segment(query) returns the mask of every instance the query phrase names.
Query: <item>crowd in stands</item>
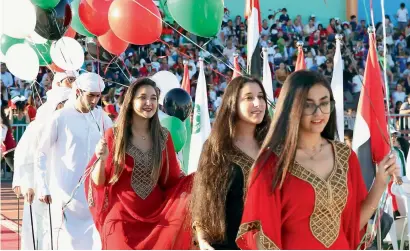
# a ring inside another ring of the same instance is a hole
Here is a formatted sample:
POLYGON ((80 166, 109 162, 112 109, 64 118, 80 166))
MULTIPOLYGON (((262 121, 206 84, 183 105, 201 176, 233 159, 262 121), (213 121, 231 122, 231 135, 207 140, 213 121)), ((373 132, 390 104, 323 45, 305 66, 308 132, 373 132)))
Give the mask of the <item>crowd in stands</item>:
MULTIPOLYGON (((225 14, 220 31, 215 38, 205 38, 196 36, 184 30, 175 22, 170 26, 164 24, 162 36, 158 42, 144 46, 131 45, 119 58, 111 63, 99 60, 87 52, 86 39, 77 35, 77 40, 84 46, 85 62, 80 72, 97 72, 105 78, 107 88, 103 92, 102 105, 113 120, 117 117, 123 93, 133 78, 151 76, 162 70, 172 71, 181 82, 183 77, 184 61, 188 62, 191 87, 191 96, 195 101, 195 90, 199 72, 198 57, 204 58, 207 83, 210 115, 213 118, 225 88, 232 78, 234 55, 238 54, 238 61, 244 73, 246 69, 247 20, 242 16, 230 16, 229 10, 225 9, 225 14)), ((267 48, 276 99, 279 95, 280 89, 287 76, 294 71, 297 55, 297 41, 303 41, 307 69, 321 72, 330 82, 333 74, 333 59, 335 51, 335 34, 343 34, 342 56, 344 63, 343 77, 346 115, 346 129, 353 129, 355 113, 361 91, 368 48, 368 20, 359 20, 354 14, 348 21, 337 17, 326 20, 317 20, 316 15, 302 16, 282 8, 270 14, 267 19, 262 20, 260 45, 267 48)), ((387 49, 387 75, 391 89, 392 113, 410 114, 410 25, 408 12, 403 2, 398 8, 397 12, 385 16, 387 49)), ((35 119, 35 111, 46 99, 46 93, 51 87, 54 75, 48 67, 41 67, 36 82, 32 83, 20 80, 7 71, 6 64, 1 64, 1 95, 2 107, 10 124, 26 124, 35 119)), ((375 27, 380 58, 383 62, 383 31, 382 22, 378 22, 375 27)), ((16 141, 21 136, 22 131, 15 134, 16 141)))

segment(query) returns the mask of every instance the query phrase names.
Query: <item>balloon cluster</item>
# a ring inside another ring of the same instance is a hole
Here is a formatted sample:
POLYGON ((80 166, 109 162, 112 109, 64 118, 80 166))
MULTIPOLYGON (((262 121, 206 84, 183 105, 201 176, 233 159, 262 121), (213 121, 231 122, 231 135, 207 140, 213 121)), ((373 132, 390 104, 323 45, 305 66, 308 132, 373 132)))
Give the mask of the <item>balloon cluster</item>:
POLYGON ((163 118, 161 118, 161 125, 167 128, 170 132, 176 152, 179 152, 184 146, 189 138, 190 130, 189 131, 190 117, 192 110, 192 100, 189 94, 184 90, 180 88, 179 82, 176 76, 170 72, 166 71, 160 71, 153 76, 152 78, 156 83, 160 91, 159 103, 162 107, 165 114, 163 118))
POLYGON ((84 65, 84 51, 82 47, 74 38, 78 33, 89 38, 86 43, 87 49, 91 56, 103 62, 109 62, 125 51, 130 44, 144 45, 155 42, 160 36, 162 32, 162 19, 158 9, 152 0, 73 0, 10 0, 2 0, 4 18, 0 18, 0 27, 4 28, 0 36, 1 61, 6 63, 9 70, 16 76, 24 80, 33 80, 37 77, 39 66, 49 66, 53 71, 77 70, 84 65))

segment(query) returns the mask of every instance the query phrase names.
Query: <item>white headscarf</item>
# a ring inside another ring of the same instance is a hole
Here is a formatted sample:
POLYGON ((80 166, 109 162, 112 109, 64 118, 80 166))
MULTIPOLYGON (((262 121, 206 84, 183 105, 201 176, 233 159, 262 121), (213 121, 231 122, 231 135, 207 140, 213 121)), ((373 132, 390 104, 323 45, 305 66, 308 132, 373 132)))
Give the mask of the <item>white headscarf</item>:
POLYGON ((67 87, 56 87, 46 92, 47 98, 47 102, 44 103, 38 110, 36 116, 36 120, 38 120, 42 121, 47 118, 51 117, 50 114, 52 114, 55 110, 58 104, 64 101, 68 100, 72 92, 72 89, 67 87))
POLYGON ((55 88, 59 86, 57 84, 64 80, 64 79, 69 77, 73 77, 77 78, 78 77, 78 73, 74 71, 68 71, 64 72, 56 72, 54 75, 53 81, 52 84, 52 88, 55 88))
POLYGON ((44 126, 52 117, 52 115, 56 109, 58 104, 68 99, 72 89, 65 87, 57 87, 47 92, 47 101, 37 110, 36 119, 28 125, 15 150, 15 157, 14 162, 15 174, 13 178, 13 187, 17 186, 21 186, 23 193, 23 195, 28 188, 33 188, 34 185, 32 175, 34 168, 34 155, 37 150, 38 145, 38 141, 41 136, 41 131, 44 126))
POLYGON ((104 81, 103 81, 102 77, 95 73, 83 73, 77 78, 76 83, 77 88, 84 91, 89 92, 103 92, 105 87, 104 81))

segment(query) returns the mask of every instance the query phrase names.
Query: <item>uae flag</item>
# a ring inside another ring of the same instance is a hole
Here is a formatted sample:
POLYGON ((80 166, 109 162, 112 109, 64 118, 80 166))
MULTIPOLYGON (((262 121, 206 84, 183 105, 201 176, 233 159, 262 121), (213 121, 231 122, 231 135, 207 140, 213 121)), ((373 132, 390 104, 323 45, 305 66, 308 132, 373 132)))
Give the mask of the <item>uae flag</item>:
POLYGON ((367 58, 363 86, 361 91, 355 123, 352 147, 358 156, 360 163, 364 180, 369 191, 374 179, 376 170, 375 164, 380 162, 390 151, 388 130, 384 100, 384 91, 381 72, 376 51, 374 32, 369 35, 369 44, 370 46, 367 58))
POLYGON ((181 88, 185 90, 188 94, 191 94, 190 78, 189 74, 188 61, 184 61, 184 73, 181 88))
POLYGON ((254 77, 259 78, 261 77, 261 49, 259 43, 261 29, 261 25, 260 8, 259 0, 246 0, 246 11, 245 16, 248 20, 247 45, 247 67, 248 73, 254 77))
POLYGON ((241 72, 241 71, 238 60, 238 54, 235 54, 234 57, 234 70, 232 78, 233 79, 237 77, 242 75, 241 72))

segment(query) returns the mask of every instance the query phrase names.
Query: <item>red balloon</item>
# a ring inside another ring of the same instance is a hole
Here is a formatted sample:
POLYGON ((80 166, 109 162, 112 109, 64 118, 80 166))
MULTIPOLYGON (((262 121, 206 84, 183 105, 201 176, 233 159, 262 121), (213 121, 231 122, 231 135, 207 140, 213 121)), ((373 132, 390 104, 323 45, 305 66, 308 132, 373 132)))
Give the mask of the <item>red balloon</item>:
POLYGON ((85 28, 91 33, 97 36, 100 36, 106 33, 110 28, 108 21, 107 13, 99 12, 95 10, 88 4, 86 0, 81 0, 79 7, 78 13, 81 21, 85 28))
POLYGON ((49 66, 52 71, 55 72, 65 72, 65 70, 64 70, 59 67, 53 62, 49 65, 49 66))
POLYGON ((102 13, 108 13, 108 11, 110 7, 111 3, 115 0, 86 0, 90 7, 94 9, 96 11, 102 13))
POLYGON ((131 44, 144 45, 153 43, 159 38, 162 32, 162 19, 158 8, 157 8, 152 0, 115 0, 110 7, 108 15, 109 24, 113 33, 121 39, 131 44))
POLYGON ((126 42, 117 37, 110 29, 106 34, 103 35, 98 37, 98 41, 102 47, 111 53, 118 56, 126 50, 129 44, 129 43, 126 42))
POLYGON ((64 35, 64 36, 68 37, 75 38, 76 34, 76 31, 70 26, 64 35))

